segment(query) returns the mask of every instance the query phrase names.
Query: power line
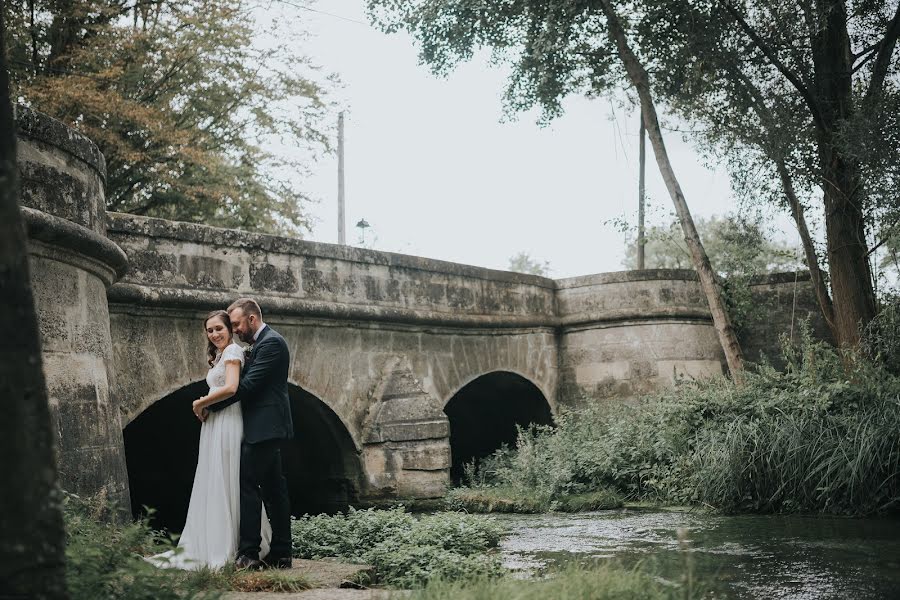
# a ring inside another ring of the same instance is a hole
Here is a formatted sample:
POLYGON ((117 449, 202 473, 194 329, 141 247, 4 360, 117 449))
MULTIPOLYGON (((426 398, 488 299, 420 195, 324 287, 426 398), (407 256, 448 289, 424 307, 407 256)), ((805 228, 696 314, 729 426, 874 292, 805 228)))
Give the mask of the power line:
POLYGON ((340 15, 293 3, 287 0, 273 0, 276 2, 293 7, 298 9, 316 13, 328 16, 349 22, 365 26, 369 25, 368 23, 340 15))

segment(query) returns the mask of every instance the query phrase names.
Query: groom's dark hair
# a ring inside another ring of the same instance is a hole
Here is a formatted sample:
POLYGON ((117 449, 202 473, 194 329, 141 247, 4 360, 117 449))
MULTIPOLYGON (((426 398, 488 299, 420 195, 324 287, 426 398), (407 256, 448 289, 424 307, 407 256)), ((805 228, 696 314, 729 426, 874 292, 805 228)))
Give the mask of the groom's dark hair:
POLYGON ((235 301, 227 308, 227 312, 230 313, 235 309, 240 308, 244 315, 254 314, 261 322, 262 318, 261 310, 257 302, 251 298, 240 298, 235 301))

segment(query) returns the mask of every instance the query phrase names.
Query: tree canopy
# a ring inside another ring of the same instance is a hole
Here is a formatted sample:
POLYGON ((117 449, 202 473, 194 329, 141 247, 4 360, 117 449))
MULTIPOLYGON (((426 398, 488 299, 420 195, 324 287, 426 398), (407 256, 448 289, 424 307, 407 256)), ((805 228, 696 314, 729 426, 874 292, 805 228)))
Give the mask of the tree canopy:
POLYGON ((529 253, 522 251, 509 258, 508 270, 510 271, 547 277, 550 275, 551 270, 549 261, 544 261, 531 257, 529 253))
POLYGON ((109 210, 272 232, 297 234, 308 227, 304 204, 310 199, 301 188, 308 161, 329 149, 329 78, 320 75, 310 59, 297 52, 300 39, 288 31, 277 31, 262 41, 253 19, 253 4, 242 0, 11 0, 3 6, 10 27, 9 52, 16 95, 25 103, 65 122, 95 140, 108 161, 107 206, 109 210), (280 145, 291 149, 290 156, 271 149, 280 145))
MULTIPOLYGON (((713 217, 709 219, 698 219, 697 227, 714 269, 722 276, 726 277, 737 274, 750 275, 789 271, 805 267, 799 259, 800 249, 783 242, 769 239, 759 222, 735 217, 713 217)), ((665 226, 656 225, 647 228, 645 250, 646 268, 692 269, 690 254, 684 242, 683 235, 677 221, 665 226)), ((635 241, 627 246, 623 266, 629 269, 637 268, 637 245, 635 241)))
MULTIPOLYGON (((607 34, 608 15, 615 11, 656 95, 671 112, 693 123, 698 144, 713 158, 728 164, 740 196, 751 195, 788 207, 797 222, 812 270, 819 264, 812 238, 806 234, 805 210, 813 210, 824 222, 828 274, 818 277, 823 283, 830 278, 839 342, 855 343, 859 326, 872 318, 875 308, 867 239, 896 221, 896 181, 898 166, 898 67, 896 43, 900 30, 900 6, 897 2, 802 0, 787 3, 773 0, 662 0, 607 2, 603 0, 524 0, 486 3, 474 0, 367 0, 372 20, 388 31, 407 29, 420 44, 420 59, 441 75, 482 48, 491 49, 494 60, 513 67, 505 96, 505 108, 512 113, 540 106, 546 120, 561 114, 563 97, 573 94, 593 96, 617 92, 628 79, 607 34)), ((826 291, 819 303, 831 302, 826 291)))

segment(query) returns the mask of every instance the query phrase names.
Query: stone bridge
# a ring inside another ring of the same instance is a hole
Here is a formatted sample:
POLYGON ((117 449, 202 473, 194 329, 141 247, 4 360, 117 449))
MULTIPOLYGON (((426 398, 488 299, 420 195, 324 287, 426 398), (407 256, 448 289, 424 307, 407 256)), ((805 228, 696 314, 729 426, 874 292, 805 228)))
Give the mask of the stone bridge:
MULTIPOLYGON (((190 401, 206 392, 204 315, 242 295, 258 299, 266 321, 285 336, 291 352, 290 384, 296 439, 283 447, 294 513, 338 510, 348 505, 402 498, 435 498, 461 473, 463 464, 515 440, 516 425, 549 424, 560 407, 629 398, 673 384, 676 378, 721 375, 724 360, 694 272, 656 270, 612 273, 557 280, 376 251, 105 212, 103 157, 89 140, 50 118, 20 108, 18 118, 23 211, 28 223, 32 274, 51 406, 57 431, 62 486, 81 493, 103 493, 138 512, 143 505, 156 507, 158 523, 178 530, 183 523, 196 461, 199 427, 190 410, 190 401)), ((807 279, 792 274, 759 283, 758 297, 772 306, 770 317, 754 325, 752 351, 772 349, 776 336, 815 310, 807 279)))

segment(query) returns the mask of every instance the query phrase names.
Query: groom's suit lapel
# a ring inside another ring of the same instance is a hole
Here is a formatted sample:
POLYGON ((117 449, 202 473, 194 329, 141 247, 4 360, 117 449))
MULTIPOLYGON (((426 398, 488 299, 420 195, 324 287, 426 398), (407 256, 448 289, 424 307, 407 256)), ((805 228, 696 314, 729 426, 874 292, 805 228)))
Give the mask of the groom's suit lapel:
POLYGON ((250 354, 245 364, 245 368, 249 367, 253 362, 255 358, 259 345, 263 340, 269 333, 271 329, 271 327, 267 325, 259 335, 258 337, 252 345, 250 354))

